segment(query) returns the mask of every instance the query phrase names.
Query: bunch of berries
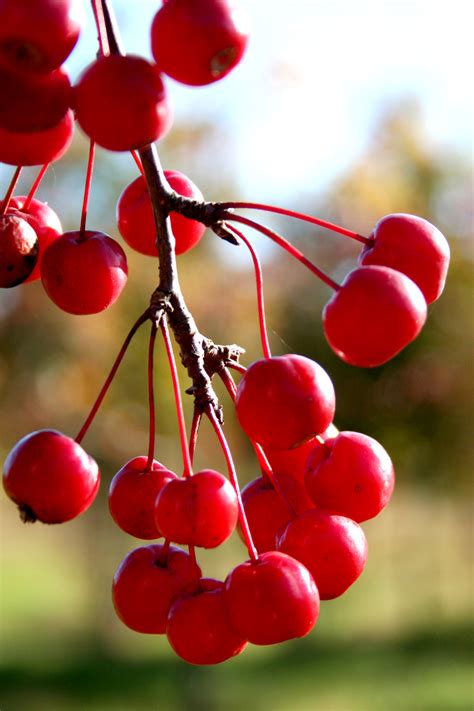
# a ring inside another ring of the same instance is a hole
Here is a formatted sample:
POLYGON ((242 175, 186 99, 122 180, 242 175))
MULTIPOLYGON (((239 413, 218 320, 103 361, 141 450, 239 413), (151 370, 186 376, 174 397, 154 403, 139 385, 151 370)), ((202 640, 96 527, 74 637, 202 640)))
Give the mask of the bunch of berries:
POLYGON ((113 580, 113 603, 118 616, 129 628, 142 633, 165 634, 178 655, 192 664, 215 664, 239 654, 247 644, 270 645, 308 634, 318 620, 320 601, 340 597, 361 575, 367 559, 367 543, 360 524, 378 515, 388 503, 394 487, 394 467, 385 449, 369 436, 335 428, 335 391, 329 376, 318 363, 299 355, 272 356, 265 325, 262 271, 257 253, 241 225, 270 238, 335 290, 323 313, 324 332, 334 352, 349 364, 366 368, 385 364, 420 334, 428 307, 443 292, 450 252, 444 236, 426 220, 402 213, 381 218, 368 238, 327 221, 278 207, 246 202, 208 203, 191 180, 177 171, 163 170, 152 144, 169 129, 171 113, 161 74, 189 85, 204 85, 222 78, 240 61, 249 38, 245 22, 229 0, 166 0, 157 12, 150 31, 154 63, 123 54, 109 1, 92 0, 101 52, 72 89, 62 64, 78 39, 80 6, 72 0, 0 0, 0 73, 6 90, 0 98, 0 160, 18 166, 0 208, 0 287, 10 287, 40 278, 48 295, 62 310, 79 315, 98 313, 116 301, 127 280, 127 255, 115 239, 85 227, 96 144, 111 151, 130 151, 141 174, 123 191, 117 206, 118 230, 129 247, 160 261, 160 281, 148 307, 132 327, 91 410, 75 440, 49 428, 20 439, 4 463, 4 487, 26 521, 65 523, 86 511, 95 499, 100 483, 99 468, 81 445, 132 339, 142 324, 151 323, 147 365, 149 417, 149 453, 129 460, 112 479, 109 492, 110 514, 125 533, 151 543, 131 551, 121 563, 113 580), (242 348, 216 345, 200 334, 188 310, 177 281, 175 257, 197 246, 208 225, 221 239, 248 247, 255 270, 259 324, 263 356, 246 369, 238 362, 242 348), (264 225, 236 212, 242 209, 271 212, 312 223, 363 243, 358 266, 338 285, 286 239, 264 225), (75 111, 76 120, 91 141, 80 228, 63 234, 56 212, 34 197, 49 164, 64 153, 72 138, 75 111), (182 477, 155 459, 154 351, 158 330, 162 334, 172 375, 183 460, 182 477), (255 449, 262 474, 240 491, 235 466, 222 427, 221 409, 211 386, 214 375, 224 382, 242 427, 255 449), (195 548, 217 548, 236 530, 248 549, 249 559, 234 568, 223 582, 202 576, 195 548), (211 468, 194 473, 192 463, 202 416, 210 420, 227 462, 227 477, 211 468), (172 329, 193 384, 195 407, 190 436, 186 432, 177 371, 168 326, 172 329), (22 166, 42 166, 27 196, 13 195, 22 166), (237 386, 230 370, 242 374, 237 386))

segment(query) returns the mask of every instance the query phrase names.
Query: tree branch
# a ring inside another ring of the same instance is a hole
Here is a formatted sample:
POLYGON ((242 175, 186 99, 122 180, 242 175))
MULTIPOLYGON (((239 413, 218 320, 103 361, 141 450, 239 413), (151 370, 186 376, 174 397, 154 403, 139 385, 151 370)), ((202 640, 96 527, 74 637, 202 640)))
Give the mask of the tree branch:
MULTIPOLYGON (((222 422, 222 412, 211 382, 212 376, 230 362, 236 363, 243 350, 236 346, 215 346, 212 341, 201 334, 185 302, 179 283, 175 249, 175 240, 168 215, 172 211, 191 216, 208 225, 214 224, 216 209, 213 203, 199 202, 184 198, 171 189, 166 180, 155 145, 151 144, 140 149, 139 153, 153 208, 157 237, 156 241, 159 259, 159 283, 150 300, 150 317, 157 325, 165 312, 180 349, 181 360, 194 385, 186 392, 193 393, 196 407, 202 412, 210 407, 218 419, 222 422)), ((107 41, 111 53, 125 54, 110 0, 91 0, 96 17, 102 12, 104 22, 102 28, 98 25, 99 33, 105 29, 107 41)), ((227 233, 223 224, 220 229, 224 238, 227 233)))

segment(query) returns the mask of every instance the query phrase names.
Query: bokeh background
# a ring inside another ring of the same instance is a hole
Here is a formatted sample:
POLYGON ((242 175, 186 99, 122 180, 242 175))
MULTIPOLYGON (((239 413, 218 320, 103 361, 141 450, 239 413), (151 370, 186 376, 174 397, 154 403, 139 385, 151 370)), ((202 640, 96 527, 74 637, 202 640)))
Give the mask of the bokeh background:
MULTIPOLYGON (((216 668, 191 668, 171 654, 165 639, 134 634, 116 620, 109 596, 113 572, 125 554, 140 543, 116 529, 107 511, 107 484, 117 469, 147 448, 146 333, 140 331, 84 444, 101 465, 103 483, 99 498, 84 516, 63 526, 22 525, 11 502, 0 497, 1 711, 152 711, 270 709, 274 711, 467 711, 474 707, 472 680, 472 417, 473 413, 472 184, 472 92, 469 67, 472 15, 469 1, 339 0, 241 0, 254 28, 245 62, 221 84, 194 90, 168 82, 176 114, 174 128, 158 147, 165 166, 188 173, 209 199, 250 199, 277 203, 334 220, 367 235, 381 216, 391 212, 414 212, 434 222, 451 241, 452 267, 444 296, 430 308, 428 323, 419 338, 389 365, 365 371, 340 363, 323 340, 320 313, 330 292, 305 269, 258 236, 254 240, 263 258, 270 339, 274 353, 299 352, 317 360, 331 373, 338 394, 336 425, 375 436, 391 453, 397 470, 397 487, 390 507, 378 518, 363 525, 369 541, 369 560, 362 578, 340 599, 323 604, 318 626, 309 637, 272 648, 250 648, 239 658, 216 668)), ((67 316, 49 302, 39 283, 0 292, 0 452, 2 459, 19 438, 33 429, 53 427, 74 437, 91 405, 123 339, 157 282, 154 261, 129 252, 130 278, 122 298, 107 313, 88 317, 67 316)), ((238 342, 247 349, 244 364, 260 357, 253 274, 248 253, 206 234, 198 248, 179 259, 182 288, 202 331, 220 343, 238 342)), ((70 153, 50 170, 38 194, 60 214, 65 229, 76 228, 80 215, 87 146, 79 131, 70 153)), ((115 205, 119 194, 137 172, 131 157, 98 151, 89 224, 116 236, 115 205)), ((303 224, 264 217, 338 280, 357 262, 358 245, 303 224)), ((179 471, 181 464, 170 381, 161 345, 157 354, 157 458, 179 471)), ((148 26, 159 3, 152 0, 116 1, 117 13, 128 50, 148 55, 148 26)), ((226 425, 242 484, 258 475, 256 462, 237 424, 225 393, 219 389, 226 412, 226 425)), ((220 549, 200 556, 206 574, 222 577, 246 555, 237 536, 220 549)), ((95 34, 91 20, 69 64, 73 77, 95 56, 95 34)), ((223 459, 208 428, 202 427, 196 465, 223 468, 223 459)), ((36 171, 25 170, 19 192, 27 191, 36 171)), ((13 169, 0 167, 1 190, 5 190, 13 169)))

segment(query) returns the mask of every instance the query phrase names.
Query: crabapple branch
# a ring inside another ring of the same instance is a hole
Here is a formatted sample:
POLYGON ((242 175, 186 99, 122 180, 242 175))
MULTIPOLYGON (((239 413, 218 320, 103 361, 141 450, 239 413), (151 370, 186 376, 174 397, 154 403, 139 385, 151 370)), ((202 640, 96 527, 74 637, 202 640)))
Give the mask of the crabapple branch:
MULTIPOLYGON (((179 284, 176 260, 175 241, 170 225, 169 214, 177 205, 177 196, 167 183, 155 146, 151 144, 138 150, 152 204, 157 234, 156 242, 159 259, 159 284, 151 299, 150 314, 157 324, 165 312, 180 349, 181 360, 193 383, 192 390, 196 406, 202 410, 210 406, 221 422, 222 413, 211 383, 211 377, 206 367, 206 356, 208 348, 215 348, 210 340, 201 335, 183 297, 179 284)), ((111 3, 107 0, 91 0, 99 34, 103 36, 104 30, 110 52, 124 54, 111 3), (101 16, 105 22, 100 22, 101 16)), ((237 360, 239 351, 234 350, 233 360, 237 360)), ((216 359, 216 350, 211 357, 216 359)))

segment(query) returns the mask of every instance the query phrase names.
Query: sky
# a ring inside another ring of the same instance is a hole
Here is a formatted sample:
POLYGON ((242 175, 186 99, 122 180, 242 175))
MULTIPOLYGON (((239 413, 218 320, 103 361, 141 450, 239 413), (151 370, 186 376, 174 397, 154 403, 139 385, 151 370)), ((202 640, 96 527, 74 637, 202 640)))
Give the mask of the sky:
MULTIPOLYGON (((214 120, 224 134, 232 136, 232 156, 242 197, 275 198, 286 193, 289 184, 298 184, 312 192, 320 190, 345 170, 363 150, 382 108, 407 96, 417 97, 422 106, 427 133, 434 144, 472 154, 472 139, 474 94, 472 77, 474 2, 464 0, 337 0, 238 0, 250 19, 251 38, 246 56, 237 69, 224 80, 207 87, 189 88, 169 80, 168 85, 177 116, 186 122, 214 120)), ((114 0, 127 52, 149 56, 149 25, 161 3, 154 0, 114 0)), ((69 63, 73 77, 93 58, 96 47, 90 10, 88 28, 69 63)))

